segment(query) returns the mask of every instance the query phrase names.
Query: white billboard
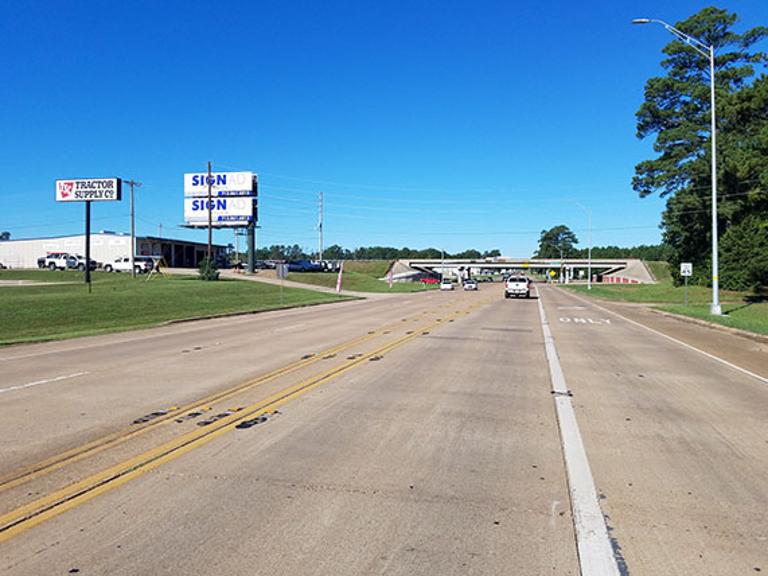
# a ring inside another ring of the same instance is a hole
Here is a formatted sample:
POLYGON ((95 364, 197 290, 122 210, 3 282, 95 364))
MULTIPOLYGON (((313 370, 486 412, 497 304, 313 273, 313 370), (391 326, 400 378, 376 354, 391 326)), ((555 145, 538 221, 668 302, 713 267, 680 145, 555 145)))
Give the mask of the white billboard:
MULTIPOLYGON (((210 175, 211 187, 211 195, 216 197, 231 196, 247 196, 256 194, 256 178, 253 172, 215 172, 210 175)), ((199 197, 208 195, 208 176, 207 172, 184 174, 184 197, 199 197)))
POLYGON ((121 179, 117 178, 96 178, 92 179, 82 179, 56 180, 56 201, 60 202, 83 201, 117 201, 121 200, 121 179))
MULTIPOLYGON (((254 198, 236 197, 213 198, 210 202, 211 221, 214 226, 242 226, 254 220, 255 211, 254 198)), ((184 217, 187 225, 208 226, 209 202, 206 198, 184 198, 184 217)))

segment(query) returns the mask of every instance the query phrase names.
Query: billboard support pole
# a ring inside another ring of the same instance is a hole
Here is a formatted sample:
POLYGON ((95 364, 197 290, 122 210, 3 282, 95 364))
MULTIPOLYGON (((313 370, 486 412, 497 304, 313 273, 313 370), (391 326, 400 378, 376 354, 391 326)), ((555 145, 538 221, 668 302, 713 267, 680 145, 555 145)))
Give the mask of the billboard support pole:
POLYGON ((248 267, 248 272, 252 274, 255 268, 255 223, 251 222, 247 227, 247 235, 248 267))
POLYGON ((85 275, 84 277, 87 284, 89 293, 91 292, 91 278, 90 261, 91 263, 90 254, 90 241, 91 227, 90 225, 91 201, 89 200, 85 202, 85 275))
POLYGON ((212 260, 212 185, 211 166, 211 162, 208 160, 208 174, 207 178, 208 190, 208 237, 207 254, 208 266, 210 267, 212 260))

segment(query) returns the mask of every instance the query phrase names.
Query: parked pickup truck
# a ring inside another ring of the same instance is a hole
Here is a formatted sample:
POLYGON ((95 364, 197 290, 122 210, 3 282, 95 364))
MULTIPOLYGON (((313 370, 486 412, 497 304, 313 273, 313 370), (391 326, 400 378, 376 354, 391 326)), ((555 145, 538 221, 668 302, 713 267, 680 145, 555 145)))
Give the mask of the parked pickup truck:
POLYGON ((64 252, 49 252, 45 256, 38 259, 37 263, 39 268, 47 268, 51 270, 67 270, 67 261, 71 254, 64 252))
MULTIPOLYGON (((122 257, 115 260, 104 265, 104 271, 109 272, 131 272, 131 261, 130 257, 122 257)), ((146 256, 134 256, 134 269, 136 273, 150 272, 154 267, 154 262, 153 258, 146 256)))
POLYGON ((505 298, 525 296, 526 298, 530 298, 530 288, 531 280, 524 276, 509 276, 505 282, 505 298))

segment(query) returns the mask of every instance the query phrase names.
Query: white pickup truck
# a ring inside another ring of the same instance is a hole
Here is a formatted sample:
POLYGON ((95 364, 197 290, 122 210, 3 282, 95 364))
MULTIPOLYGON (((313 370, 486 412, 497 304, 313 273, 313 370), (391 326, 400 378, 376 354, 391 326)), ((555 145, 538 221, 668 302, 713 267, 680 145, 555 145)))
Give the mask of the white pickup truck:
POLYGON ((531 281, 528 277, 522 276, 509 276, 505 282, 505 298, 525 296, 526 298, 530 298, 530 289, 531 281))
MULTIPOLYGON (((131 272, 131 259, 128 257, 123 257, 115 260, 104 265, 104 270, 107 272, 131 272)), ((151 271, 154 267, 154 261, 151 257, 145 256, 134 256, 134 269, 137 274, 151 271)))

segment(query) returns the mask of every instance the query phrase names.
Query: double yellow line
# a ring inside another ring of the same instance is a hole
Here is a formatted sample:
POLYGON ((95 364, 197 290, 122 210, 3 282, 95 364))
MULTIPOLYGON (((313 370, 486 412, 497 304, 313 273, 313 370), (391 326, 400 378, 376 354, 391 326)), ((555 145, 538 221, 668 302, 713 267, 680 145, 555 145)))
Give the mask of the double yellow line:
MULTIPOLYGON (((401 324, 402 320, 384 326, 365 335, 361 336, 274 370, 263 375, 223 391, 213 394, 180 407, 175 407, 162 416, 152 420, 144 425, 116 432, 63 452, 24 468, 18 469, 0 478, 0 492, 7 490, 103 451, 156 428, 161 425, 186 413, 201 409, 211 404, 223 401, 255 387, 269 382, 322 360, 329 355, 333 355, 366 342, 401 324)), ((414 320, 427 313, 423 312, 412 319, 414 320)))
MULTIPOLYGON (((161 445, 16 509, 0 517, 0 544, 37 525, 121 485, 193 450, 234 429, 240 422, 257 417, 278 407, 357 367, 375 356, 380 356, 442 325, 470 312, 482 304, 476 303, 471 306, 421 327, 382 346, 335 367, 306 379, 222 419, 203 429, 197 429, 182 435, 161 445)), ((260 384, 266 378, 274 378, 311 362, 296 362, 294 368, 277 370, 259 380, 260 384)), ((375 333, 357 339, 353 342, 359 343, 375 335, 375 333)), ((236 393, 231 390, 218 395, 218 399, 236 393)), ((321 355, 312 358, 321 358, 331 352, 327 351, 321 355)), ((342 349, 352 344, 348 343, 336 348, 342 349)), ((238 387, 239 392, 245 387, 238 387)))

